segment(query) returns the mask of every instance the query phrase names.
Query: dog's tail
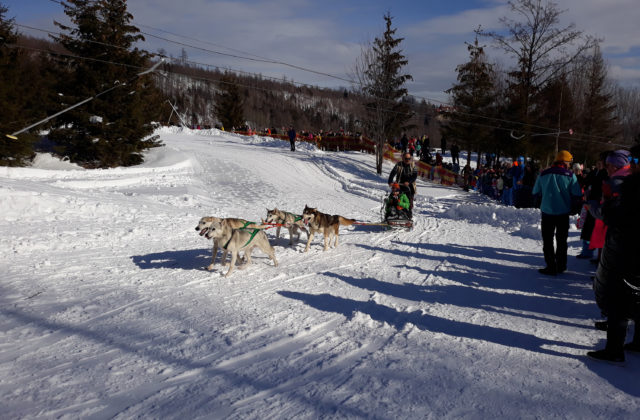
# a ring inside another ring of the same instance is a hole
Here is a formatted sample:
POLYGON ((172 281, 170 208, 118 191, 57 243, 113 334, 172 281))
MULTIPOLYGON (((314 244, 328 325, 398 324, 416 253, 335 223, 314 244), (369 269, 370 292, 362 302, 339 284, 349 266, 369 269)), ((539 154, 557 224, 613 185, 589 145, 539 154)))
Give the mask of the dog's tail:
POLYGON ((339 224, 345 226, 349 226, 353 224, 353 223, 357 221, 353 219, 348 219, 341 216, 338 216, 339 222, 339 224))

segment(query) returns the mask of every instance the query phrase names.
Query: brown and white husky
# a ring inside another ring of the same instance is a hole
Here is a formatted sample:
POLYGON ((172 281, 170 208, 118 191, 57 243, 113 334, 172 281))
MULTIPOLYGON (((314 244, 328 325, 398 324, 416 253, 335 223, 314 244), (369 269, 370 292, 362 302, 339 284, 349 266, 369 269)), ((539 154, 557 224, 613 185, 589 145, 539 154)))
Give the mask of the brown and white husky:
POLYGON ((324 239, 324 251, 327 250, 331 242, 331 238, 335 237, 333 248, 338 246, 339 227, 352 225, 356 220, 348 219, 338 215, 331 215, 320 212, 315 208, 305 206, 302 216, 302 220, 305 226, 309 227, 309 233, 307 243, 304 252, 308 251, 311 242, 316 232, 322 232, 324 239))

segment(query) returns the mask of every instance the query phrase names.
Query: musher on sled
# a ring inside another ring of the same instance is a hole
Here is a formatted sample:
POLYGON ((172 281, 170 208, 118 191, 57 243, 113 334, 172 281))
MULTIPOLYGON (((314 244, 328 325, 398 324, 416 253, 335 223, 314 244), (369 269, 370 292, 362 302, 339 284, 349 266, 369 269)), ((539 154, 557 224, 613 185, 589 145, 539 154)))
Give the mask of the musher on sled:
POLYGON ((409 210, 412 211, 413 207, 414 196, 416 192, 416 182, 418 174, 410 152, 405 152, 401 161, 394 166, 388 178, 388 183, 390 187, 395 183, 399 185, 401 191, 407 195, 410 203, 409 210))

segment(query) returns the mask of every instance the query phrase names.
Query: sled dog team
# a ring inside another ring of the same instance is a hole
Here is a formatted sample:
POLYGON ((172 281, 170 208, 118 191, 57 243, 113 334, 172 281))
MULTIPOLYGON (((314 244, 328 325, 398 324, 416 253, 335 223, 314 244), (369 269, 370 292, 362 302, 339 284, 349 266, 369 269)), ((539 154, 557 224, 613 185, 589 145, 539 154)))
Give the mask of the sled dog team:
POLYGON ((272 259, 276 267, 278 265, 273 248, 270 244, 264 229, 277 225, 276 238, 279 238, 281 227, 286 227, 289 232, 290 246, 294 243, 294 234, 299 241, 301 230, 307 234, 307 241, 304 252, 308 251, 315 233, 322 232, 324 239, 324 252, 330 247, 332 238, 335 238, 333 248, 338 246, 339 227, 352 225, 355 221, 338 215, 331 215, 320 212, 315 208, 305 206, 302 216, 275 209, 267 211, 267 218, 260 223, 256 223, 236 218, 202 217, 195 229, 200 235, 213 240, 212 260, 207 269, 212 270, 215 264, 218 248, 223 249, 222 264, 225 265, 227 253, 231 253, 231 259, 228 272, 224 276, 228 277, 234 269, 240 251, 244 251, 244 262, 240 268, 241 269, 251 262, 251 252, 257 246, 272 259))

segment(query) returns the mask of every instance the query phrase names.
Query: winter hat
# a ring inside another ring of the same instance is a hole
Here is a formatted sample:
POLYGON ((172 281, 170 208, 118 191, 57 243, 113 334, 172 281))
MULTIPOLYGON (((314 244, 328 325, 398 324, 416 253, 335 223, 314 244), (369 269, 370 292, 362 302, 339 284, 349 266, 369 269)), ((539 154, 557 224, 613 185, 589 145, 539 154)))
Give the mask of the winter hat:
POLYGON ((625 150, 615 150, 617 151, 610 152, 606 160, 606 164, 610 164, 617 168, 621 168, 629 164, 629 159, 628 159, 630 155, 629 151, 625 150))
POLYGON ((576 164, 575 162, 572 168, 575 171, 582 171, 583 168, 581 164, 576 162, 576 164))
POLYGON ((562 150, 556 155, 556 159, 554 159, 558 162, 571 162, 573 159, 572 155, 567 151, 566 150, 562 150))
POLYGON ((397 183, 393 183, 391 186, 392 190, 394 191, 398 190, 399 192, 400 188, 400 185, 397 183))

